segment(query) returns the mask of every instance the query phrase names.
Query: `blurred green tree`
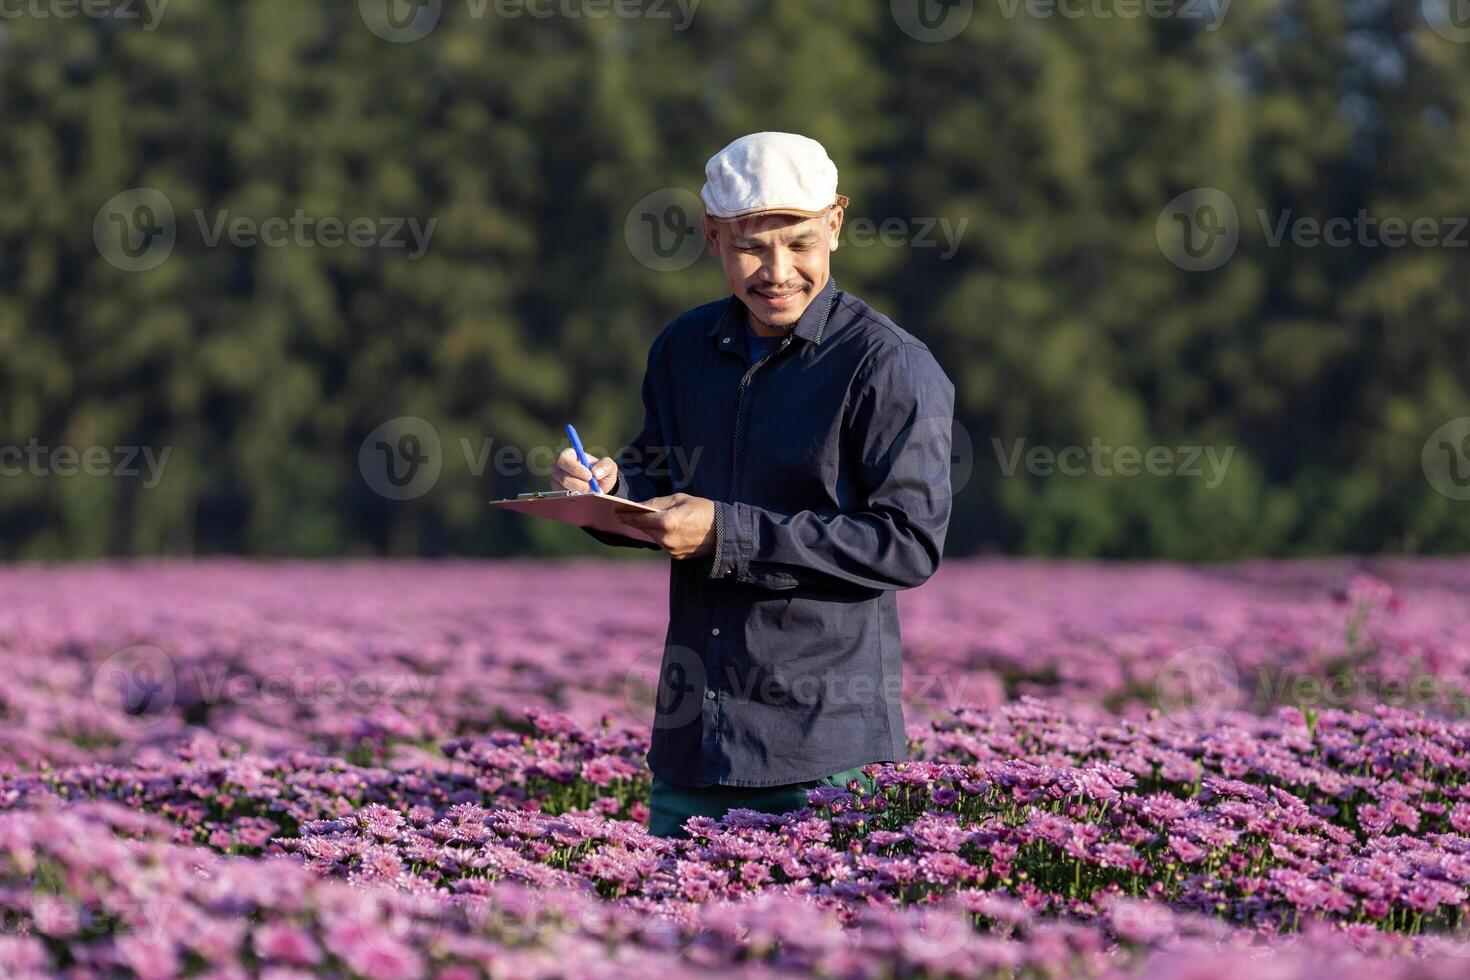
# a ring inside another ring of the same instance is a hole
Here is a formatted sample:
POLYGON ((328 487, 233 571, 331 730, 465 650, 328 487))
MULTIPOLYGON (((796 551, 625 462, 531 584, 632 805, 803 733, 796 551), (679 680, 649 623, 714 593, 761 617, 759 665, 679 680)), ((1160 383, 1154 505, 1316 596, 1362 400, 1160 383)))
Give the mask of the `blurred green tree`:
POLYGON ((828 146, 853 201, 835 276, 933 346, 957 386, 966 457, 948 550, 1197 558, 1389 549, 1443 551, 1470 548, 1470 505, 1435 489, 1420 464, 1431 431, 1470 412, 1470 354, 1464 248, 1272 242, 1282 220, 1369 216, 1452 220, 1470 213, 1470 46, 1438 35, 1416 1, 1236 0, 1217 22, 1197 0, 1166 17, 1040 16, 1038 5, 975 4, 959 36, 931 44, 907 34, 886 4, 722 0, 641 6, 644 17, 592 16, 592 4, 562 5, 551 18, 450 1, 424 38, 399 44, 369 30, 355 3, 269 0, 233 5, 171 0, 158 22, 26 16, 0 21, 0 318, 0 446, 167 450, 163 477, 65 474, 60 460, 0 475, 0 556, 15 558, 230 551, 264 555, 586 553, 586 536, 486 511, 484 500, 542 484, 564 420, 575 420, 590 446, 612 452, 641 422, 638 388, 649 341, 675 314, 724 292, 712 259, 664 263, 628 244, 651 194, 669 231, 690 235, 704 160, 732 137, 762 128, 805 132, 828 146), (1227 262, 1201 272, 1178 267, 1161 241, 1164 206, 1197 188, 1216 188, 1235 210, 1239 243, 1227 262), (131 272, 103 255, 115 196, 152 187, 174 211, 175 244, 157 268, 131 272), (372 432, 402 416, 428 423, 437 475, 422 493, 395 500, 358 463, 372 432), (1094 446, 1115 454, 1075 476, 1012 466, 1017 450, 1094 446), (394 247, 324 243, 329 220, 401 221, 394 247), (228 240, 236 220, 309 228, 279 247, 228 240), (1172 450, 1172 475, 1118 475, 1116 451, 1172 450), (1178 475, 1192 446, 1200 476, 1178 475))

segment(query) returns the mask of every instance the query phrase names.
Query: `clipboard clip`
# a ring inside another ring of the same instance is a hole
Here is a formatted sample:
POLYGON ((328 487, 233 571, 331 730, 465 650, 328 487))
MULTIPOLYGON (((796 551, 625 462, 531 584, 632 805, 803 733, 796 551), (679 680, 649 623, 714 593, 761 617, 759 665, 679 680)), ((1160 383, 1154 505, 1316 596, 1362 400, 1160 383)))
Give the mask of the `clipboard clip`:
POLYGON ((559 498, 580 495, 579 492, 567 490, 533 491, 518 493, 516 499, 520 500, 546 498, 559 498))

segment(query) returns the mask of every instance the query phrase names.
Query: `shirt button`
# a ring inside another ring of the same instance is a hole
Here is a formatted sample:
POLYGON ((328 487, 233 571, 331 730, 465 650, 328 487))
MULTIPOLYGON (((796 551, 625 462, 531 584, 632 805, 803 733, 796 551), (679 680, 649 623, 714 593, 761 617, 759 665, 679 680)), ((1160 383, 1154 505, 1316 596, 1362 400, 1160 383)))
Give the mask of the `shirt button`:
POLYGON ((716 692, 712 690, 708 690, 705 695, 706 699, 714 701, 716 698, 716 692))
POLYGON ((720 632, 719 628, 716 627, 711 630, 711 635, 718 636, 720 632))
POLYGON ((722 339, 722 343, 727 344, 731 342, 731 338, 727 336, 722 339))

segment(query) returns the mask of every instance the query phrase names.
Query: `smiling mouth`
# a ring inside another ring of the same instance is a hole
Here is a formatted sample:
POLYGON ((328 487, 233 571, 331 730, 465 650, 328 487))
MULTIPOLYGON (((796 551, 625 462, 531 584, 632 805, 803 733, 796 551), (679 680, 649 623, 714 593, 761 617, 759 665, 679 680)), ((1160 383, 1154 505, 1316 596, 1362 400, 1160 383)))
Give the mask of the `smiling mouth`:
POLYGON ((798 290, 776 293, 757 289, 753 291, 763 298, 775 301, 783 301, 797 295, 802 291, 798 290))

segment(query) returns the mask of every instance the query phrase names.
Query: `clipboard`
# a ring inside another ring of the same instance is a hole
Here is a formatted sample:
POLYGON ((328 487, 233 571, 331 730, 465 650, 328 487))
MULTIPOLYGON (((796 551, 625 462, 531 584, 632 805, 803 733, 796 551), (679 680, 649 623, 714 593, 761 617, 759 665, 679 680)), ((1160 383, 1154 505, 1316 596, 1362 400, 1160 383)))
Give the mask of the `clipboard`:
POLYGON ((659 513, 657 508, 605 493, 580 492, 564 490, 522 492, 517 497, 490 501, 490 506, 550 519, 654 543, 654 539, 642 530, 625 524, 615 516, 615 511, 624 510, 659 513))

